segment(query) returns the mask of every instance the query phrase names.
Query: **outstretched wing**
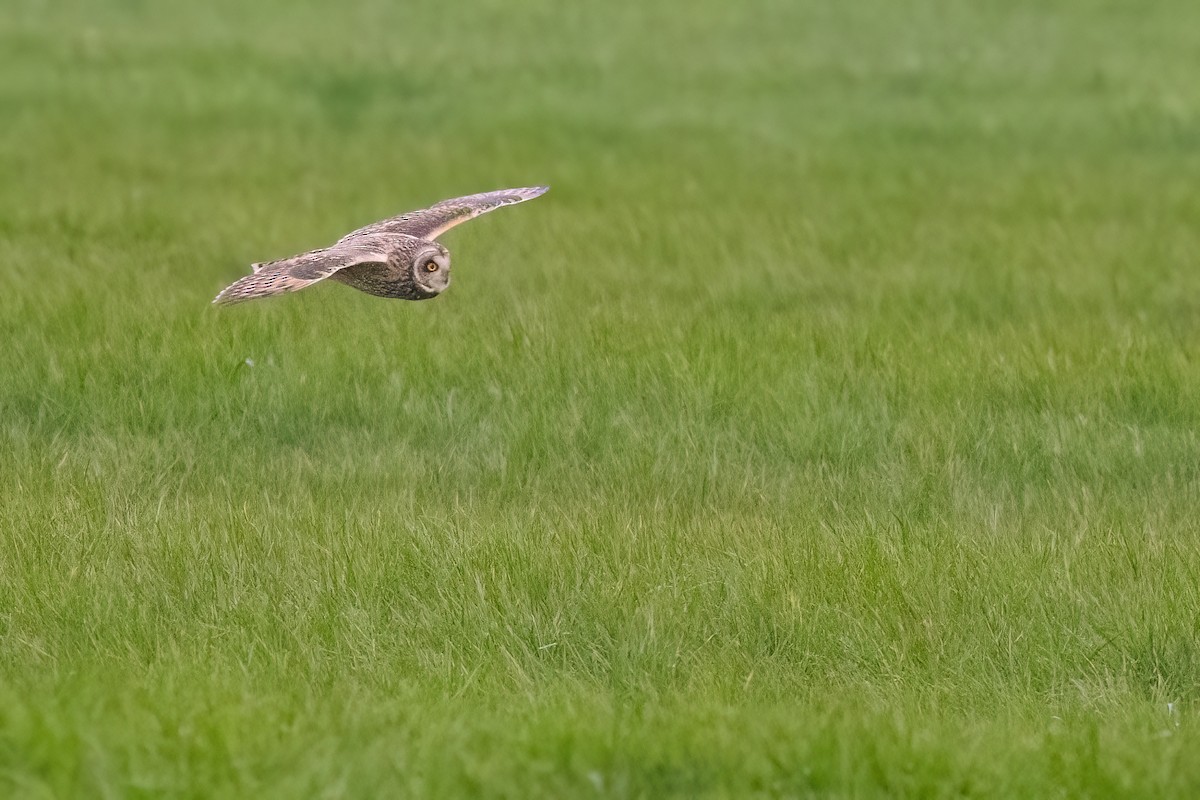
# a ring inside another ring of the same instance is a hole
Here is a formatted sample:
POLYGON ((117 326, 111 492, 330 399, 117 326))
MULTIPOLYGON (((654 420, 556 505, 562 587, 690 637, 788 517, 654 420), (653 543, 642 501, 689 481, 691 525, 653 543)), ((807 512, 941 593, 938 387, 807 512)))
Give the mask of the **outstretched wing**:
POLYGON ((385 264, 388 258, 386 244, 382 237, 367 237, 350 242, 340 242, 331 247, 314 250, 285 259, 252 265, 253 274, 243 277, 219 293, 213 302, 219 304, 228 304, 298 290, 328 277, 339 270, 355 265, 370 263, 385 264))
POLYGON ((500 190, 444 200, 428 208, 404 214, 366 226, 349 234, 340 241, 345 242, 364 235, 380 233, 405 234, 428 240, 432 240, 456 225, 502 206, 519 203, 540 196, 548 190, 548 186, 531 187, 500 190))

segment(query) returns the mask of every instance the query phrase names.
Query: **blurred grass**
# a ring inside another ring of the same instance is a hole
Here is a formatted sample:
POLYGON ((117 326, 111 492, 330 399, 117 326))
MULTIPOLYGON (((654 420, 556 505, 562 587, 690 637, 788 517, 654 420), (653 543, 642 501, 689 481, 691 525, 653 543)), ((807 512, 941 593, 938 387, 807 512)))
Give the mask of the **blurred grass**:
POLYGON ((1200 9, 1171 1, 1128 8, 1104 3, 707 3, 565 8, 546 2, 478 2, 452 11, 428 5, 17 2, 0 14, 0 595, 0 784, 7 796, 778 795, 1194 795, 1199 685, 1197 251, 1200 90, 1189 67, 1200 37, 1200 9), (333 286, 220 312, 207 301, 251 262, 321 245, 356 225, 456 194, 538 182, 554 186, 549 196, 453 230, 454 287, 434 303, 388 303, 333 286))

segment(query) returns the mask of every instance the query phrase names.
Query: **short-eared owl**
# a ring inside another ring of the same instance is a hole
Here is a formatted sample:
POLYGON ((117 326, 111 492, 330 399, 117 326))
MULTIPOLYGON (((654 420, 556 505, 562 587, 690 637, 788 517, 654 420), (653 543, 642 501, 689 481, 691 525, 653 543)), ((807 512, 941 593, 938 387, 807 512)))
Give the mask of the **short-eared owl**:
POLYGON ((213 303, 233 303, 298 290, 328 277, 367 293, 381 297, 420 300, 431 298, 446 290, 450 281, 450 257, 446 248, 434 240, 449 228, 501 206, 518 203, 540 196, 549 187, 539 186, 494 191, 445 200, 425 209, 396 216, 353 231, 330 246, 276 261, 252 264, 253 273, 237 281, 218 294, 213 303))

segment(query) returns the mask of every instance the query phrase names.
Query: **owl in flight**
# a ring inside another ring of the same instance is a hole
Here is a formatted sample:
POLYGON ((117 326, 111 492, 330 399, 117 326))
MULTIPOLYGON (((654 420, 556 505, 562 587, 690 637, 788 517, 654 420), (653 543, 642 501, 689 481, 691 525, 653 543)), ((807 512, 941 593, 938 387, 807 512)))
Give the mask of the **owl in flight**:
POLYGON ((434 240, 448 229, 501 206, 519 203, 543 195, 549 187, 539 186, 494 191, 445 200, 425 209, 407 213, 369 225, 347 234, 330 247, 314 250, 281 260, 252 264, 253 273, 240 279, 219 293, 213 303, 227 304, 299 290, 324 279, 331 278, 364 292, 380 297, 419 300, 435 297, 450 285, 450 258, 447 249, 434 240))

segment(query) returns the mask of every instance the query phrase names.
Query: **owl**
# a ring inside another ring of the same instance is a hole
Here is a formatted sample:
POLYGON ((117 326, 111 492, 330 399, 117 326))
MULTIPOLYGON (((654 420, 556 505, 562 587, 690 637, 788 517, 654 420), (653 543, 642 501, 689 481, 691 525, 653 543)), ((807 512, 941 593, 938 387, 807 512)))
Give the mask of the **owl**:
POLYGON ((545 186, 493 191, 445 200, 425 209, 411 212, 377 222, 349 233, 332 245, 280 260, 253 264, 253 273, 238 280, 218 294, 213 303, 229 304, 298 290, 328 278, 375 296, 411 300, 429 299, 445 291, 450 282, 450 256, 448 250, 435 239, 452 227, 499 207, 518 203, 538 197, 549 189, 545 186))

